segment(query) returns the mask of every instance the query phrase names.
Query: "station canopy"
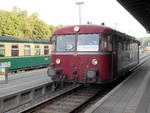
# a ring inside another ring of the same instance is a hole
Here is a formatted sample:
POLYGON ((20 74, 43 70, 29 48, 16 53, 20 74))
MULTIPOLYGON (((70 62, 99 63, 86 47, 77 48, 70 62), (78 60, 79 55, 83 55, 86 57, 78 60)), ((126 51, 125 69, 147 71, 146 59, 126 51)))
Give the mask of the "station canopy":
POLYGON ((150 33, 150 0, 117 0, 127 11, 131 13, 131 15, 132 15, 144 26, 146 30, 150 33))

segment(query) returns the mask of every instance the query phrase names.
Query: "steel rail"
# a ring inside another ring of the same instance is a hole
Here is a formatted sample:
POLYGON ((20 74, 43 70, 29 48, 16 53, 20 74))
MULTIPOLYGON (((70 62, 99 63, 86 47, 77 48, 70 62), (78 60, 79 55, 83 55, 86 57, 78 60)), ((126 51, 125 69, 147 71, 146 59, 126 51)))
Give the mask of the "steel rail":
MULTIPOLYGON (((73 108, 68 111, 63 112, 63 109, 59 109, 58 111, 56 110, 60 107, 56 107, 58 105, 52 103, 59 103, 60 106, 67 105, 68 105, 65 109, 66 110, 69 108, 66 108, 70 106, 67 103, 64 103, 66 102, 64 101, 68 99, 62 99, 64 100, 62 101, 59 100, 63 97, 68 95, 74 91, 74 89, 71 90, 67 92, 63 93, 58 96, 57 96, 54 98, 52 98, 44 102, 44 106, 43 103, 41 103, 38 105, 34 106, 34 108, 23 112, 24 113, 38 113, 36 112, 41 113, 58 113, 56 112, 61 113, 76 113, 80 112, 80 108, 82 110, 83 107, 87 108, 84 106, 88 105, 89 102, 93 101, 93 98, 97 98, 101 99, 104 96, 102 92, 105 92, 105 94, 109 93, 109 91, 110 91, 122 81, 126 78, 128 77, 129 76, 125 77, 109 89, 105 87, 104 89, 108 90, 108 92, 107 92, 104 90, 98 90, 92 95, 90 96, 89 94, 90 97, 85 99, 82 103, 78 104, 75 108, 73 108), (48 106, 54 106, 52 107, 46 107, 48 106), (100 94, 99 95, 99 96, 96 95, 100 94), (57 101, 57 102, 55 101, 56 99, 57 101), (58 99, 59 97, 60 99, 58 99)), ((131 73, 135 70, 136 70, 148 60, 150 59, 150 57, 147 57, 146 56, 142 57, 143 61, 141 62, 140 63, 135 69, 131 71, 131 73)), ((79 89, 81 92, 81 86, 78 87, 80 87, 79 89)), ((75 88, 76 90, 79 88, 75 88)))
POLYGON ((88 102, 98 94, 104 90, 105 88, 106 87, 102 87, 102 84, 100 88, 99 86, 96 87, 92 85, 94 87, 88 86, 90 87, 83 87, 85 86, 79 87, 71 91, 69 91, 66 93, 65 93, 58 97, 54 98, 48 102, 41 106, 38 106, 38 108, 35 108, 27 111, 24 113, 40 113, 38 112, 43 113, 75 113, 76 110, 77 112, 77 110, 88 102))

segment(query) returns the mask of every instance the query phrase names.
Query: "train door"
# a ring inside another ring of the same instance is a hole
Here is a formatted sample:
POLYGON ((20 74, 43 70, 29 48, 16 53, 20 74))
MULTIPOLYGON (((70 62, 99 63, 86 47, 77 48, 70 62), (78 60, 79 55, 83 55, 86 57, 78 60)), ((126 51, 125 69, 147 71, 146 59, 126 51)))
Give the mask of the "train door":
POLYGON ((101 42, 100 51, 107 53, 109 54, 105 54, 105 58, 108 58, 106 62, 105 63, 107 64, 107 68, 106 66, 108 73, 106 74, 106 73, 105 71, 106 76, 108 74, 110 76, 108 77, 112 79, 116 78, 116 71, 117 65, 116 61, 117 63, 116 48, 117 48, 116 45, 116 40, 114 35, 109 33, 103 33, 102 35, 101 42))
POLYGON ((118 37, 117 46, 117 69, 118 75, 124 75, 124 72, 123 72, 129 60, 125 60, 128 59, 128 51, 123 50, 126 49, 124 46, 126 44, 123 38, 122 37, 118 37))
POLYGON ((112 63, 113 61, 112 66, 113 74, 113 78, 117 78, 118 74, 118 56, 117 58, 118 54, 118 53, 117 49, 118 47, 117 40, 117 36, 116 35, 112 35, 112 47, 113 45, 112 50, 112 63))

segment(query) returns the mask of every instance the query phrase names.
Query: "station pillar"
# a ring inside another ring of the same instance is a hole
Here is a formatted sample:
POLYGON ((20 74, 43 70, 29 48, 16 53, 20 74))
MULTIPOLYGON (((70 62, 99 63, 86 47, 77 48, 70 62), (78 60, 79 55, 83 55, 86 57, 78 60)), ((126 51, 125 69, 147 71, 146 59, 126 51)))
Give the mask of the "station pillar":
POLYGON ((8 67, 7 63, 3 62, 0 62, 0 83, 8 83, 8 67))

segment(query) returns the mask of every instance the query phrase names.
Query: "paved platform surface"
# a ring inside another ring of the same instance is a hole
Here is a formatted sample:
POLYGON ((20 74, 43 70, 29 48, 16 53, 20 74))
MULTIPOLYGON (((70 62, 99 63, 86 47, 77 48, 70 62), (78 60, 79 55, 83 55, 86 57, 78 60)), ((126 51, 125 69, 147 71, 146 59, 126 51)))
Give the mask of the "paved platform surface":
POLYGON ((10 75, 9 73, 8 79, 8 83, 6 84, 1 83, 0 86, 0 97, 2 97, 6 95, 10 95, 22 90, 28 89, 34 87, 39 86, 37 85, 41 85, 45 83, 50 83, 51 81, 51 80, 47 75, 47 68, 43 68, 45 69, 41 69, 25 72, 20 72, 16 74, 15 74, 10 75))
POLYGON ((135 72, 128 78, 122 83, 118 86, 102 99, 94 105, 88 110, 84 113, 150 113, 150 60, 149 60, 144 64, 135 72))

